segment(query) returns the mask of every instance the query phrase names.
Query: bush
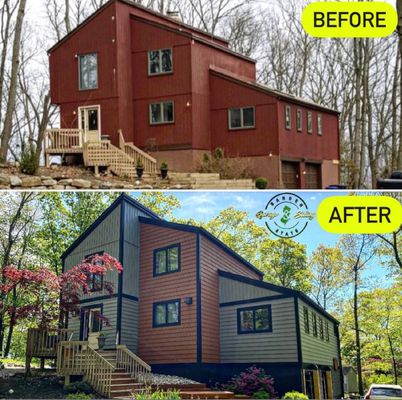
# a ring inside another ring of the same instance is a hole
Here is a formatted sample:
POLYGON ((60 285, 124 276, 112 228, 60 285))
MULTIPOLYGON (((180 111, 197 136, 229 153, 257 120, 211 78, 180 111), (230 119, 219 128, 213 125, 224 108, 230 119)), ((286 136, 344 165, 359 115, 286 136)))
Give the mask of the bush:
POLYGON ((265 178, 259 177, 261 178, 257 178, 255 184, 257 189, 263 190, 267 188, 268 182, 269 181, 265 178))
POLYGON ((238 376, 233 377, 226 388, 238 394, 243 394, 248 396, 252 396, 259 392, 266 392, 267 398, 271 398, 275 396, 274 383, 274 379, 266 374, 264 370, 255 366, 252 366, 238 376))
POLYGON ((268 393, 265 391, 259 391, 255 393, 254 393, 252 397, 254 398, 252 399, 269 399, 270 397, 269 393, 268 393))
POLYGON ((133 397, 134 400, 179 400, 181 399, 180 392, 178 391, 169 390, 165 392, 163 391, 157 391, 153 393, 152 394, 151 389, 147 389, 145 392, 136 394, 133 397))
POLYGON ((284 395, 283 399, 292 400, 308 400, 308 396, 305 395, 305 394, 295 391, 290 391, 292 392, 288 392, 284 395))
POLYGON ((78 381, 70 384, 66 387, 66 391, 71 394, 81 393, 82 394, 90 394, 94 392, 90 384, 86 382, 82 381, 78 381))
POLYGON ((67 399, 72 400, 87 400, 92 399, 92 396, 88 394, 82 393, 78 392, 80 393, 71 393, 67 395, 67 399))
POLYGON ((21 173, 27 174, 30 175, 34 175, 37 171, 39 167, 39 158, 36 153, 36 146, 32 144, 25 146, 21 155, 20 166, 19 168, 21 173))

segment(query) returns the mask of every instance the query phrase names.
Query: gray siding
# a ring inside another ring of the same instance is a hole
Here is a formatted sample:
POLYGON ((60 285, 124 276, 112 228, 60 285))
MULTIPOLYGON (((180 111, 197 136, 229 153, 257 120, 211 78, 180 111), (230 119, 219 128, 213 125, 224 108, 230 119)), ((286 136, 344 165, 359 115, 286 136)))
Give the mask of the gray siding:
POLYGON ((256 302, 251 304, 222 307, 220 309, 220 315, 221 363, 227 363, 263 362, 265 363, 276 362, 298 362, 294 298, 284 298, 270 301, 256 302), (263 305, 271 304, 272 310, 272 332, 267 333, 247 334, 237 334, 237 309, 250 306, 263 305))
POLYGON ((263 297, 279 295, 282 293, 274 291, 267 289, 254 286, 246 283, 240 282, 227 278, 223 277, 219 277, 219 289, 220 303, 223 303, 235 301, 253 299, 263 297))
POLYGON ((121 334, 122 338, 121 343, 126 345, 132 352, 137 353, 138 343, 138 312, 139 314, 138 306, 138 302, 127 298, 122 298, 122 321, 121 334))

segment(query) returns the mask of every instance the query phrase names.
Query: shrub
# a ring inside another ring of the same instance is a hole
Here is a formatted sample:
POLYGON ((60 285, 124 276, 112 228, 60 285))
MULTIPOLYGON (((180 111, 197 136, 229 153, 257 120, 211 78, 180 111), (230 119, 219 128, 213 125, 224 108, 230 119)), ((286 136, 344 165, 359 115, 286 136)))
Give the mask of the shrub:
POLYGON ((268 397, 265 398, 271 398, 275 396, 274 383, 274 379, 265 373, 264 369, 253 366, 243 372, 239 375, 232 378, 228 385, 227 389, 233 391, 237 394, 242 394, 250 396, 258 392, 266 392, 268 397))
POLYGON ((152 393, 150 388, 146 390, 146 391, 142 393, 134 394, 133 399, 136 400, 179 400, 181 399, 180 392, 178 391, 169 390, 164 392, 165 391, 156 391, 152 393))
POLYGON ((259 177, 261 178, 257 178, 255 184, 257 189, 263 190, 267 188, 268 182, 269 181, 265 178, 259 177))
POLYGON ((72 400, 87 400, 92 399, 92 396, 88 394, 77 392, 79 393, 71 393, 67 395, 67 399, 72 400))
POLYGON ((263 391, 259 391, 253 394, 253 399, 269 399, 270 397, 269 393, 265 392, 267 391, 261 390, 263 391))
POLYGON ((86 382, 82 381, 78 381, 70 384, 66 387, 66 391, 71 394, 81 393, 82 394, 89 394, 93 393, 93 390, 90 384, 86 382))
POLYGON ((37 171, 39 167, 39 159, 36 153, 36 146, 32 144, 25 146, 21 155, 20 166, 19 168, 21 173, 27 174, 30 175, 34 175, 37 171))
POLYGON ((304 394, 297 391, 290 391, 292 392, 288 392, 284 395, 283 399, 292 400, 308 400, 308 396, 307 396, 304 394))

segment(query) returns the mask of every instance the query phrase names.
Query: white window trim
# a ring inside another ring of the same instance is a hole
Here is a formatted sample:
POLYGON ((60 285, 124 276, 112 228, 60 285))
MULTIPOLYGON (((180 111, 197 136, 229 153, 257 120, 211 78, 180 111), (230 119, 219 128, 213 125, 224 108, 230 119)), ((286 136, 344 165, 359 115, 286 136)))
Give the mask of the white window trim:
POLYGON ((324 135, 323 134, 322 117, 322 114, 317 114, 317 134, 320 136, 324 135))
POLYGON ((303 130, 303 113, 301 109, 297 109, 296 119, 297 131, 298 132, 302 132, 303 130), (300 125, 299 126, 299 122, 300 120, 300 125), (300 116, 300 119, 299 118, 300 116))
POLYGON ((311 134, 313 133, 313 113, 311 112, 307 112, 307 131, 310 135, 311 134), (309 121, 311 121, 311 127, 309 127, 309 121))
POLYGON ((164 101, 162 102, 150 103, 149 106, 149 123, 151 126, 160 125, 167 125, 174 124, 175 122, 175 105, 174 101, 164 101), (160 122, 153 122, 152 119, 152 105, 156 105, 158 104, 162 105, 161 106, 161 115, 162 121, 160 122), (164 105, 168 103, 172 103, 173 119, 172 121, 164 121, 164 105))
POLYGON ((238 130, 242 130, 255 129, 256 125, 256 110, 255 106, 247 106, 243 107, 237 107, 228 109, 228 122, 229 130, 234 131, 238 130), (241 123, 241 127, 232 127, 231 124, 231 112, 234 110, 240 110, 241 123), (244 109, 253 109, 254 123, 252 126, 245 126, 244 123, 244 109))
POLYGON ((148 76, 155 76, 173 74, 174 70, 173 52, 173 48, 168 48, 149 50, 147 54, 148 60, 148 76), (162 72, 154 73, 151 72, 151 63, 150 56, 151 52, 155 52, 158 51, 160 55, 159 60, 160 71, 161 69, 162 71, 162 59, 161 55, 164 50, 170 50, 171 52, 171 57, 172 67, 171 71, 162 72))
POLYGON ((286 130, 291 130, 292 126, 292 119, 291 106, 289 105, 285 105, 285 126, 286 130), (289 115, 289 122, 288 119, 288 113, 289 115))
POLYGON ((98 52, 89 52, 91 53, 80 54, 76 57, 78 57, 78 75, 79 87, 79 91, 86 91, 95 90, 99 89, 99 71, 98 56, 98 52), (82 88, 81 81, 81 57, 84 57, 89 55, 96 55, 96 61, 97 79, 97 83, 96 87, 90 88, 82 88))

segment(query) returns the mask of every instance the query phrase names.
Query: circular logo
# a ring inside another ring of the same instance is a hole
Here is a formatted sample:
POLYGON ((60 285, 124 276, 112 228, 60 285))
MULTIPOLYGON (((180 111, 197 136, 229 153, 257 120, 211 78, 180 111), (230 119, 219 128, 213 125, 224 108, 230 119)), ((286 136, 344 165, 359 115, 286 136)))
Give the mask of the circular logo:
POLYGON ((308 211, 308 207, 305 201, 297 195, 290 193, 281 193, 270 199, 266 206, 264 211, 257 212, 257 218, 261 219, 265 219, 265 224, 271 233, 280 238, 292 238, 301 234, 306 228, 309 222, 314 219, 315 214, 308 211))

